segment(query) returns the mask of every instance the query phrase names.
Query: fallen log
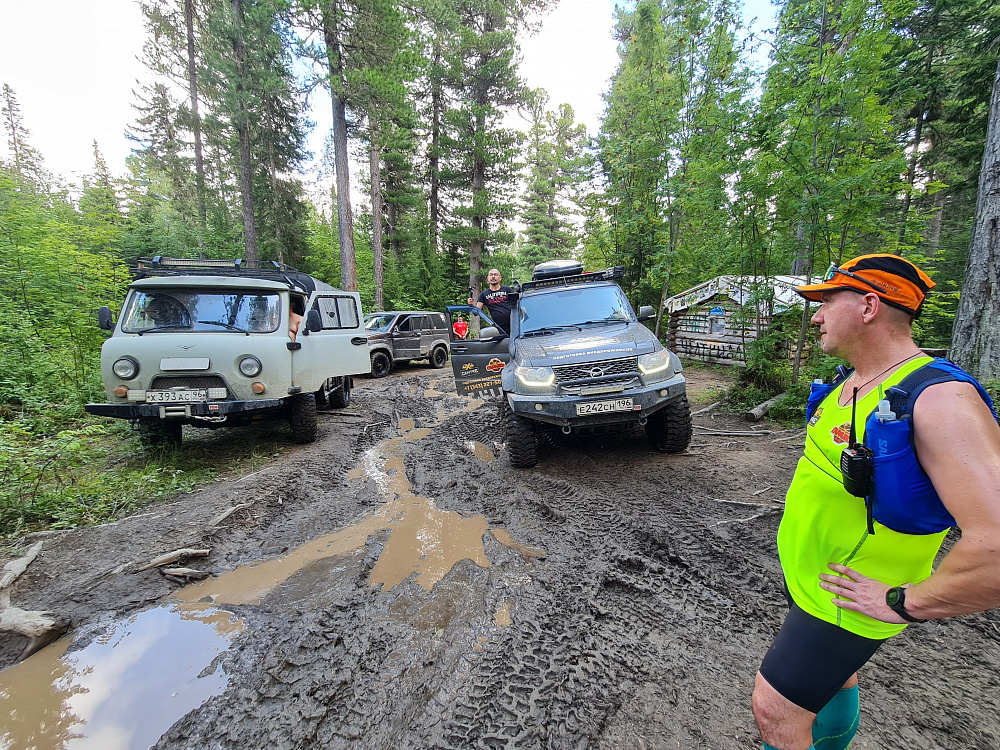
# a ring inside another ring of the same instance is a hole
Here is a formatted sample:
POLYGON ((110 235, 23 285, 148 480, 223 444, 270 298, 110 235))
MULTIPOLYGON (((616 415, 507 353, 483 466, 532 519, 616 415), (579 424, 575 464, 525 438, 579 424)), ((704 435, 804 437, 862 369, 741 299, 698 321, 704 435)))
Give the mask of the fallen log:
POLYGON ((29 641, 18 658, 21 661, 49 644, 65 633, 71 625, 68 618, 43 611, 28 611, 10 605, 10 592, 2 591, 16 580, 39 554, 43 543, 39 542, 30 548, 27 554, 22 557, 7 563, 0 578, 0 631, 11 632, 28 637, 29 641))
POLYGON ((777 432, 770 430, 744 431, 723 431, 711 430, 695 425, 694 428, 702 431, 697 433, 698 436, 729 436, 733 437, 764 436, 775 434, 777 432))
POLYGON ((745 418, 749 421, 758 421, 764 417, 772 406, 787 395, 787 392, 782 392, 776 396, 762 403, 745 413, 745 418))
POLYGON ((15 581, 27 568, 30 563, 37 557, 43 547, 43 542, 38 542, 30 548, 26 555, 22 557, 7 563, 3 569, 3 574, 0 578, 0 589, 5 588, 15 581))
POLYGON ((70 626, 70 622, 68 618, 53 615, 43 611, 28 611, 13 607, 6 607, 0 610, 0 631, 13 632, 30 638, 17 660, 22 661, 51 643, 67 632, 70 626))
POLYGON ((210 549, 196 549, 184 548, 159 556, 148 563, 134 570, 136 573, 166 565, 175 562, 192 557, 207 557, 210 553, 210 549))

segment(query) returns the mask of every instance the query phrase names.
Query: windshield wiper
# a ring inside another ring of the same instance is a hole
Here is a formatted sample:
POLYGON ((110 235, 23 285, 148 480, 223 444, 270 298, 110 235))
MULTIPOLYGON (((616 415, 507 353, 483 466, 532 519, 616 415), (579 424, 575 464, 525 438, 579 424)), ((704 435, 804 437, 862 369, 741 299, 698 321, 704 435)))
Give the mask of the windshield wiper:
POLYGON ((152 332, 175 329, 189 329, 189 326, 178 324, 172 324, 170 325, 161 325, 137 331, 137 335, 141 336, 145 333, 152 332))
POLYGON ((216 325, 224 328, 242 333, 249 336, 249 332, 245 329, 239 327, 225 322, 219 321, 198 321, 199 323, 209 325, 216 325))
POLYGON ((603 319, 594 320, 590 320, 579 324, 580 325, 595 325, 609 323, 626 323, 630 322, 626 319, 611 316, 603 319))
POLYGON ((557 331, 579 328, 579 324, 573 324, 569 325, 547 326, 523 333, 521 337, 527 337, 535 335, 551 335, 557 331))

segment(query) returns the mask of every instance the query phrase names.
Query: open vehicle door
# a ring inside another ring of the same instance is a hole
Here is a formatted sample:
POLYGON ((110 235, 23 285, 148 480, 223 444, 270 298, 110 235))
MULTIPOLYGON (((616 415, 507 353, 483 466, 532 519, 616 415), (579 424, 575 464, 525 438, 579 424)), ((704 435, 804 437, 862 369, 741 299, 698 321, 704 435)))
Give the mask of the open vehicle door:
POLYGON ((488 314, 474 306, 464 305, 446 306, 450 321, 455 321, 460 314, 468 322, 468 329, 464 339, 457 336, 453 326, 451 332, 451 357, 457 391, 459 395, 481 398, 501 397, 503 393, 501 383, 501 372, 510 360, 509 346, 510 338, 501 332, 499 336, 484 339, 479 336, 484 329, 491 328, 498 330, 488 314))

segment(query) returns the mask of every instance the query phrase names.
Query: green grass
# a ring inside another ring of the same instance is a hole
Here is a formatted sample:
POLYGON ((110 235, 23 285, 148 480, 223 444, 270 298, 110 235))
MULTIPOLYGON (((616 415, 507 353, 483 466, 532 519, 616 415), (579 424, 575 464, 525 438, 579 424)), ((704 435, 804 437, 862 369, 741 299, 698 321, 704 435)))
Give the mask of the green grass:
POLYGON ((62 529, 106 523, 135 513, 161 498, 193 490, 200 483, 229 475, 242 475, 259 469, 269 460, 292 447, 279 422, 215 431, 185 429, 184 443, 178 448, 145 449, 128 423, 83 415, 42 432, 38 423, 27 419, 0 420, 0 538, 46 529, 62 529))

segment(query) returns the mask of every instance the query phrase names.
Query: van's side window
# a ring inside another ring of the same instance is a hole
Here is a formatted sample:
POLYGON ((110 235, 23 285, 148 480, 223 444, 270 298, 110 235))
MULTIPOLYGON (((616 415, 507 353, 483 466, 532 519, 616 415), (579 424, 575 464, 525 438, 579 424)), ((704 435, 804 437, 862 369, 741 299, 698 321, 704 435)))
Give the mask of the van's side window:
POLYGON ((353 329, 359 327, 359 315, 354 299, 347 296, 321 296, 316 298, 313 308, 320 311, 324 330, 331 329, 353 329))

